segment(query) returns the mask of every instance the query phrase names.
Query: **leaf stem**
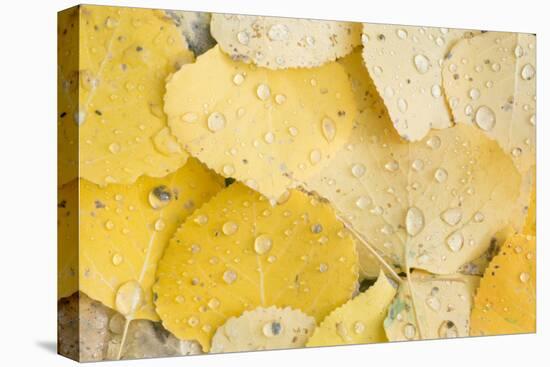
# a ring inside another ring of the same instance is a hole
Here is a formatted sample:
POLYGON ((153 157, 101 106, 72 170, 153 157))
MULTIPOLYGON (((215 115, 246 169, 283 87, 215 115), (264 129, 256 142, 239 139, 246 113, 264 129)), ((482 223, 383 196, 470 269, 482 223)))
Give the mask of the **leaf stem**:
POLYGON ((123 332, 122 337, 120 344, 120 347, 117 353, 116 360, 120 360, 122 356, 123 348, 126 341, 127 336, 129 328, 129 325, 132 320, 133 319, 126 318, 123 332))

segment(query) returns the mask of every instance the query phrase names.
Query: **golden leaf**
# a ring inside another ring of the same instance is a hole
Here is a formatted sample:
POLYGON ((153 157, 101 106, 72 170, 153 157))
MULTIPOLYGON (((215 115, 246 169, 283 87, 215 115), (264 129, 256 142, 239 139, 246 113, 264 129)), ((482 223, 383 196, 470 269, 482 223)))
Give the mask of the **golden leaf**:
POLYGON ((387 317, 384 322, 384 326, 388 340, 393 341, 464 337, 469 335, 470 317, 474 293, 479 281, 479 277, 459 275, 436 276, 419 271, 411 274, 409 281, 401 284, 398 293, 389 310, 387 317))
POLYGON ((163 252, 165 246, 176 229, 196 208, 206 201, 222 187, 221 180, 195 160, 189 160, 187 164, 174 173, 162 178, 141 177, 134 185, 119 185, 115 184, 102 188, 85 180, 80 180, 80 230, 79 253, 80 289, 93 299, 100 301, 105 305, 122 313, 129 319, 142 318, 152 320, 159 320, 153 305, 151 288, 153 284, 157 263, 163 252))
POLYGON ((486 270, 475 296, 475 304, 471 317, 471 335, 487 335, 521 333, 531 333, 536 331, 536 264, 535 247, 536 241, 535 237, 528 235, 516 235, 509 238, 498 254, 492 261, 486 270))
POLYGON ((320 66, 350 53, 354 47, 360 44, 361 23, 271 17, 221 14, 212 14, 211 32, 223 51, 234 59, 253 63, 259 66, 272 69, 298 68, 296 67, 308 68, 320 66))
POLYGON ((443 95, 442 66, 442 61, 452 46, 460 39, 473 36, 474 32, 458 29, 450 29, 395 25, 371 24, 363 23, 363 58, 376 87, 387 108, 394 127, 402 138, 411 141, 418 141, 424 138, 431 129, 442 129, 452 126, 452 120, 443 95))
POLYGON ((268 308, 259 307, 252 311, 246 311, 240 316, 231 318, 218 328, 212 339, 211 353, 219 353, 264 350, 296 348, 303 347, 315 328, 315 319, 298 310, 294 310, 289 307, 283 309, 272 306, 268 308))
POLYGON ((381 271, 376 282, 376 283, 365 292, 360 294, 342 306, 332 311, 321 323, 315 330, 313 336, 307 341, 307 347, 339 345, 340 344, 351 344, 383 342, 387 341, 383 325, 388 309, 396 293, 396 289, 381 271))
POLYGON ((328 162, 347 139, 351 131, 355 108, 349 82, 341 66, 336 63, 330 63, 318 68, 275 71, 259 68, 232 60, 216 47, 199 57, 196 63, 184 66, 170 78, 166 85, 165 108, 171 130, 188 152, 219 173, 227 177, 233 177, 275 201, 289 186, 302 181, 328 162))
POLYGON ((432 132, 422 141, 414 143, 404 142, 393 129, 383 105, 358 55, 354 53, 345 58, 355 92, 361 114, 345 149, 340 150, 328 165, 308 179, 306 188, 329 200, 339 212, 340 216, 363 242, 373 247, 389 264, 404 270, 418 268, 441 274, 455 273, 461 265, 478 257, 489 247, 492 236, 507 224, 516 214, 514 210, 521 179, 510 158, 501 151, 497 144, 473 127, 460 124, 452 128, 432 132))
POLYGON ((517 33, 489 32, 459 42, 451 51, 443 66, 443 77, 444 87, 455 121, 464 124, 473 125, 489 137, 495 140, 512 159, 522 174, 530 170, 535 164, 535 128, 536 82, 535 78, 536 52, 536 39, 534 35, 517 33))
POLYGON ((193 61, 194 56, 188 49, 185 41, 170 18, 158 10, 84 5, 80 7, 80 19, 79 70, 71 70, 79 73, 79 109, 74 116, 79 132, 80 176, 92 182, 103 185, 111 183, 130 184, 143 174, 155 177, 160 177, 175 171, 185 163, 187 155, 166 129, 166 118, 162 110, 162 98, 165 88, 165 78, 185 63, 193 61))
POLYGON ((211 338, 217 328, 229 318, 260 306, 291 307, 302 311, 320 320, 334 308, 347 301, 356 287, 357 277, 357 257, 353 242, 336 218, 330 206, 314 199, 299 191, 292 191, 283 203, 272 207, 266 198, 240 183, 234 183, 216 196, 191 216, 178 230, 168 245, 160 262, 157 273, 158 281, 153 288, 157 296, 155 304, 165 327, 180 338, 199 341, 205 351, 210 351, 211 338))

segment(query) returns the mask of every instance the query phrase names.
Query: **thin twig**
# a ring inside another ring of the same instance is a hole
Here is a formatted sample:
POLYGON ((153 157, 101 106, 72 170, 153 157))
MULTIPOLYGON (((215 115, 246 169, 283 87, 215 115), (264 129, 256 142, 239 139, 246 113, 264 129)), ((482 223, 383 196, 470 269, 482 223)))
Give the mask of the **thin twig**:
POLYGON ((362 235, 353 228, 345 219, 338 215, 337 217, 344 225, 349 231, 353 233, 355 237, 359 240, 375 258, 389 273, 399 285, 403 283, 403 281, 395 271, 370 244, 364 239, 362 235))

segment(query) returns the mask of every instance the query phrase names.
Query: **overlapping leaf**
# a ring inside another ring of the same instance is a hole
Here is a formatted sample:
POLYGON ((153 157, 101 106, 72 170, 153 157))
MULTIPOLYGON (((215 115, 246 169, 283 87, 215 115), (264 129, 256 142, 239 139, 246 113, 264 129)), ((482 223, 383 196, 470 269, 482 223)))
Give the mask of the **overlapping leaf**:
POLYGON ((358 23, 301 19, 255 16, 220 14, 212 14, 211 32, 223 51, 229 55, 235 60, 242 60, 246 62, 252 62, 259 66, 271 69, 278 69, 302 67, 316 67, 344 56, 351 52, 355 46, 360 44, 361 25, 358 23))
POLYGON ((427 135, 430 129, 443 129, 453 125, 443 94, 442 68, 443 60, 448 54, 452 46, 460 39, 473 36, 474 32, 457 29, 435 28, 364 23, 363 28, 363 58, 376 87, 387 108, 394 127, 402 138, 411 141, 419 141, 427 135))
POLYGON ((461 265, 478 257, 489 247, 492 236, 507 224, 516 214, 514 210, 520 184, 520 177, 511 160, 496 144, 475 128, 461 124, 452 128, 430 133, 424 140, 416 143, 405 143, 392 128, 387 114, 368 76, 355 53, 345 59, 361 112, 346 148, 336 154, 330 164, 308 180, 307 188, 315 191, 332 203, 346 222, 389 263, 401 269, 420 268, 436 273, 447 274, 455 272, 461 265))
POLYGON ((163 252, 165 246, 177 227, 198 207, 222 187, 222 180, 193 159, 176 172, 163 178, 142 177, 133 185, 112 185, 102 188, 85 180, 80 180, 79 253, 80 289, 92 298, 101 302, 105 305, 122 313, 129 319, 142 318, 153 320, 159 319, 154 309, 151 288, 153 284, 157 263, 163 252))
POLYGON ((212 340, 211 353, 236 352, 262 350, 283 349, 303 347, 315 328, 315 319, 298 310, 294 310, 288 307, 283 309, 272 306, 268 308, 259 307, 252 311, 245 311, 239 318, 232 317, 224 324, 218 328, 212 340))
POLYGON ((364 293, 360 294, 342 306, 336 309, 329 314, 316 329, 314 333, 307 343, 307 347, 320 346, 326 346, 344 344, 374 343, 387 341, 383 325, 388 309, 396 293, 396 288, 386 277, 382 271, 375 284, 364 293))
POLYGON ((387 337, 391 341, 463 337, 469 336, 470 320, 470 314, 472 307, 475 290, 479 282, 479 277, 459 275, 435 276, 422 272, 413 272, 408 281, 401 284, 398 294, 391 306, 384 324, 387 337))
POLYGON ((79 75, 78 101, 72 101, 71 112, 77 102, 80 108, 71 115, 67 113, 63 118, 73 120, 79 127, 80 176, 97 184, 119 183, 124 184, 132 183, 143 174, 155 177, 163 176, 174 171, 185 163, 187 156, 166 128, 166 118, 162 110, 162 98, 165 87, 165 78, 185 63, 193 61, 193 54, 188 50, 186 42, 170 18, 160 11, 155 10, 84 5, 80 7, 80 21, 79 65, 77 70, 67 70, 72 75, 79 75))
POLYGON ((535 237, 528 235, 517 235, 511 237, 502 248, 499 253, 492 261, 486 270, 475 296, 475 304, 471 317, 471 335, 487 335, 536 332, 536 274, 535 237))
POLYGON ((511 156, 522 175, 529 171, 535 163, 536 77, 536 39, 534 35, 515 33, 488 32, 469 39, 462 40, 453 48, 443 64, 443 79, 445 92, 456 123, 473 125, 489 137, 497 141, 504 151, 511 156))
POLYGON ((275 201, 288 187, 304 180, 330 160, 346 141, 351 131, 355 108, 348 80, 341 66, 334 62, 315 69, 300 69, 277 71, 262 69, 232 60, 216 47, 199 57, 196 63, 184 66, 168 80, 165 107, 169 126, 185 149, 217 172, 227 177, 233 177, 275 201))
POLYGON ((333 309, 347 301, 355 289, 357 280, 357 257, 353 242, 336 218, 330 206, 314 199, 299 191, 292 191, 284 203, 272 207, 266 198, 239 183, 234 183, 198 210, 179 228, 166 249, 157 271, 158 282, 154 285, 156 309, 165 327, 179 338, 197 340, 206 352, 210 350, 211 338, 218 327, 231 317, 240 316, 245 310, 252 310, 259 306, 265 307, 274 306, 299 309, 319 321, 333 309))

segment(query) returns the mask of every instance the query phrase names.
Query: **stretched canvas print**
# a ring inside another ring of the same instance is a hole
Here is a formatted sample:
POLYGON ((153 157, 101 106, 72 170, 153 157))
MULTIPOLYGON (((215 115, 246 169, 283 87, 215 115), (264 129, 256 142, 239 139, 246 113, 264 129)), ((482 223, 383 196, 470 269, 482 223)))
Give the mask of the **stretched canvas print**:
POLYGON ((58 351, 79 362, 342 345, 536 332, 535 186, 536 36, 532 34, 164 10, 82 5, 58 13, 58 351))

